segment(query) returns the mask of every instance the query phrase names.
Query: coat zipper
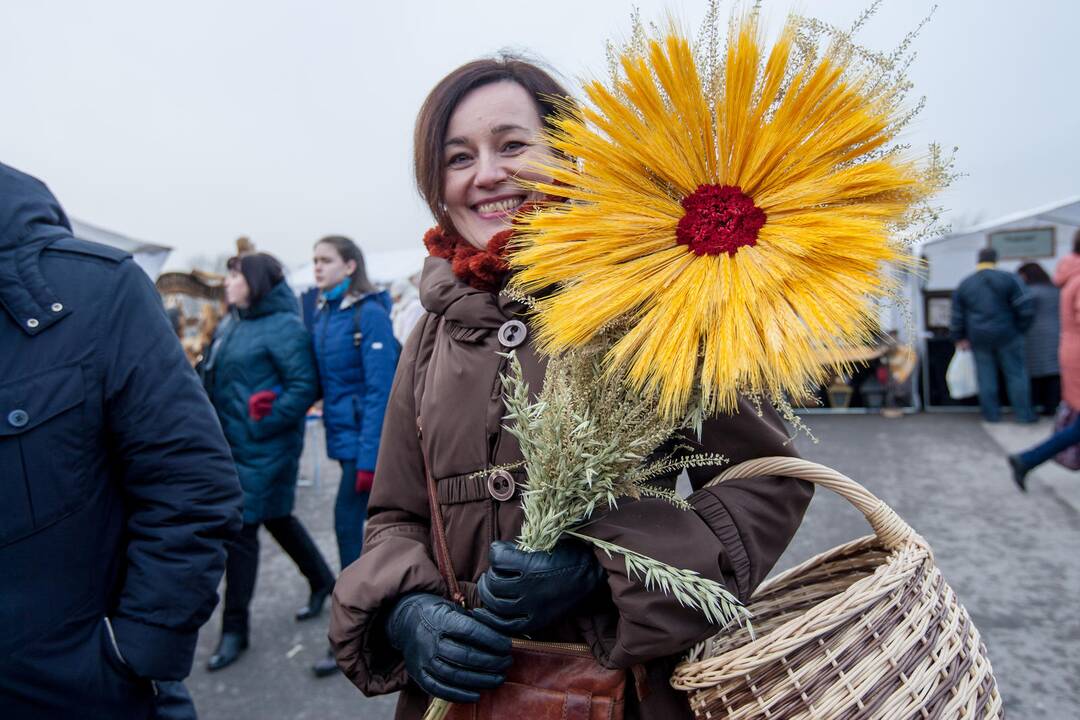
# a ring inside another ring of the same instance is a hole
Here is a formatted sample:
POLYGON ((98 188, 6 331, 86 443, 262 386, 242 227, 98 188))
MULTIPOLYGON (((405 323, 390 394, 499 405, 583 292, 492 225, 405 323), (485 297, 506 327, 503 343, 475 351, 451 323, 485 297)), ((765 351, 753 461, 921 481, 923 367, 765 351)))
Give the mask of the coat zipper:
POLYGON ((551 642, 528 640, 512 638, 512 647, 525 650, 533 650, 583 656, 592 657, 591 649, 586 645, 582 643, 551 642))

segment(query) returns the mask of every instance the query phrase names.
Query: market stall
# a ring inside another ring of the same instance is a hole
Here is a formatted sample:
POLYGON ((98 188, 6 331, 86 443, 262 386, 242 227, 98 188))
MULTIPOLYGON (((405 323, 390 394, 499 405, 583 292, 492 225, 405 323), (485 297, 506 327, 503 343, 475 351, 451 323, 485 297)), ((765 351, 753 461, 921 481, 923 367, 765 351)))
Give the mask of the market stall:
POLYGON ((976 408, 978 399, 954 400, 949 396, 945 382, 945 373, 954 350, 948 331, 952 308, 952 295, 962 279, 974 271, 978 250, 987 247, 994 247, 999 253, 999 268, 1012 272, 1026 262, 1037 262, 1052 276, 1059 260, 1071 253, 1074 234, 1080 226, 1080 196, 1026 211, 1012 214, 961 232, 951 234, 925 243, 920 250, 926 266, 922 281, 912 296, 912 309, 921 332, 922 392, 926 409, 931 410, 976 408))

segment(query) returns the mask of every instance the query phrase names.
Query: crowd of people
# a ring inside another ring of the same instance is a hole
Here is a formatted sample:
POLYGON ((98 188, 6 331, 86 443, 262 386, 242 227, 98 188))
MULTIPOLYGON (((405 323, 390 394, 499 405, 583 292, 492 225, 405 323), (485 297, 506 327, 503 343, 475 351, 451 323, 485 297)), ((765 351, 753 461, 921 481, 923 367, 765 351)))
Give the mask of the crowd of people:
MULTIPOLYGON (((258 529, 263 525, 292 559, 309 584, 310 598, 295 614, 300 622, 320 616, 336 578, 307 531, 292 513, 299 460, 303 447, 305 417, 314 400, 321 398, 328 456, 340 463, 342 473, 334 511, 340 567, 344 568, 359 556, 385 406, 400 350, 391 328, 389 295, 368 281, 361 252, 354 242, 339 235, 321 239, 314 248, 316 282, 320 292, 310 331, 302 322, 298 302, 286 281, 281 264, 270 255, 255 252, 230 259, 224 288, 230 312, 217 328, 210 347, 198 369, 231 448, 244 492, 243 524, 239 537, 227 546, 226 583, 221 639, 207 669, 217 671, 235 662, 249 644, 248 608, 254 591, 259 550, 258 529)), ((332 674, 337 668, 329 656, 314 665, 317 676, 332 674)))
MULTIPOLYGON (((125 253, 75 239, 59 205, 43 183, 0 165, 0 296, 6 309, 0 370, 15 381, 1 387, 0 465, 24 477, 3 487, 0 559, 10 596, 0 609, 6 632, 0 670, 0 702, 10 718, 193 718, 195 709, 181 681, 190 671, 198 629, 211 615, 224 576, 221 636, 207 669, 218 672, 241 659, 248 643, 262 526, 294 561, 311 591, 296 620, 316 619, 332 594, 328 655, 312 668, 322 676, 340 670, 367 695, 400 691, 398 718, 419 718, 432 697, 468 703, 504 684, 509 666, 528 669, 531 661, 512 650, 512 636, 582 647, 573 661, 584 673, 633 674, 636 692, 626 692, 625 718, 691 717, 687 699, 667 683, 675 659, 712 629, 703 616, 630 577, 623 561, 569 539, 551 553, 521 552, 513 543, 522 524, 520 448, 505 427, 499 379, 514 348, 532 388, 542 387, 545 364, 525 321, 527 306, 501 292, 509 274, 505 256, 515 212, 537 199, 518 183, 550 149, 538 138, 570 96, 546 70, 510 56, 466 63, 438 83, 418 113, 415 150, 416 182, 438 225, 423 238, 429 252, 415 295, 402 287, 398 330, 416 323, 403 349, 395 335, 388 294, 368 281, 360 248, 343 236, 324 237, 313 246, 317 299, 307 324, 278 260, 264 253, 244 252, 229 260, 225 291, 229 309, 196 369, 191 368, 151 282, 125 253), (327 454, 342 467, 334 517, 341 574, 337 576, 293 511, 306 412, 321 398, 327 454)), ((691 569, 746 600, 771 569, 798 526, 812 494, 811 485, 786 477, 760 477, 704 488, 714 473, 704 464, 691 470, 690 512, 650 498, 620 505, 592 522, 592 532, 609 541, 691 569)), ((720 453, 734 461, 795 452, 776 413, 747 405, 744 411, 707 420, 700 436, 674 439, 681 452, 720 453)), ((673 490, 674 475, 657 481, 673 490)))
POLYGON ((975 360, 980 410, 986 423, 1001 422, 999 377, 1005 378, 1005 390, 1017 423, 1035 423, 1037 411, 1056 418, 1055 434, 1039 445, 1008 456, 1012 477, 1019 489, 1026 492, 1028 474, 1042 464, 1080 442, 1080 232, 1076 232, 1071 253, 1058 263, 1052 277, 1036 262, 1023 263, 1014 274, 997 268, 998 253, 991 247, 979 251, 976 271, 961 282, 953 297, 951 335, 958 349, 972 350, 975 360))
MULTIPOLYGON (((263 526, 295 563, 310 589, 297 621, 318 619, 330 600, 329 651, 312 669, 320 676, 340 671, 368 695, 400 692, 397 718, 419 719, 433 697, 468 704, 503 686, 512 668, 529 670, 532 659, 512 642, 523 637, 575 650, 562 660, 582 677, 618 675, 626 720, 692 718, 687 698, 669 684, 673 666, 687 649, 716 631, 703 615, 634 578, 624 560, 576 540, 564 539, 553 552, 523 552, 513 543, 522 526, 523 453, 506 423, 500 381, 512 349, 533 392, 544 386, 545 368, 521 298, 504 293, 514 213, 545 198, 521 187, 551 150, 542 140, 559 108, 574 100, 546 70, 514 57, 469 62, 440 80, 417 115, 414 152, 416 183, 437 225, 422 238, 428 251, 416 296, 398 287, 406 313, 391 317, 390 296, 369 281, 360 247, 344 236, 323 237, 313 247, 317 294, 307 321, 278 261, 267 253, 241 253, 229 261, 225 290, 229 309, 196 370, 188 362, 152 284, 125 253, 75 239, 60 204, 41 182, 0 164, 0 339, 0 465, 9 476, 0 487, 0 566, 5 578, 0 700, 7 718, 193 718, 195 709, 181 682, 191 668, 198 629, 210 617, 224 576, 221 636, 207 668, 217 672, 240 660, 250 641, 250 607, 258 573, 259 528, 263 526), (333 511, 339 570, 336 574, 293 512, 306 413, 321 399, 327 454, 342 470, 333 511)), ((787 547, 813 495, 809 483, 783 476, 751 477, 707 487, 719 455, 733 465, 757 457, 796 455, 785 424, 773 408, 742 399, 739 411, 705 418, 698 432, 671 438, 671 451, 704 457, 687 472, 692 489, 683 507, 653 496, 624 502, 590 520, 589 533, 601 540, 692 571, 747 601, 787 547)), ((1000 421, 996 373, 1001 369, 1018 422, 1035 420, 1028 377, 1035 377, 1038 405, 1056 408, 1056 309, 1059 304, 1064 402, 1080 409, 1080 236, 1074 255, 1060 263, 1052 286, 1037 264, 1021 268, 1023 280, 995 268, 993 251, 981 253, 979 271, 960 286, 954 302, 953 338, 976 353, 983 417, 1000 421)), ((1047 444, 1011 458, 1018 482, 1063 444, 1080 441, 1080 422, 1073 422, 1047 444)), ((536 705, 592 702, 517 683, 515 692, 536 705)), ((662 492, 674 494, 673 474, 655 479, 662 492)))

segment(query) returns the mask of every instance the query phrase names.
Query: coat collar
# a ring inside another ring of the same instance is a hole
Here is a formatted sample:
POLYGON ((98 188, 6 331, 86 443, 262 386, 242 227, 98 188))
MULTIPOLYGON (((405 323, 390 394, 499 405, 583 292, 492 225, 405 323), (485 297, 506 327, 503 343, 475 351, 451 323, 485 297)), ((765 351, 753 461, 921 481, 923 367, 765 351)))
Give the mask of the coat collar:
POLYGON ((71 236, 70 224, 55 198, 42 182, 0 163, 0 303, 25 334, 33 336, 45 330, 71 311, 48 285, 39 267, 39 256, 48 245, 71 236))
POLYGON ((0 250, 0 304, 27 336, 34 336, 44 331, 70 313, 71 309, 48 284, 41 270, 39 260, 41 252, 50 244, 49 239, 0 250))
POLYGON ((425 260, 420 283, 420 300, 426 310, 464 327, 479 329, 497 329, 510 319, 524 314, 527 309, 523 304, 502 292, 496 293, 473 288, 456 277, 448 260, 430 256, 425 260))
MULTIPOLYGON (((358 304, 367 298, 376 295, 381 291, 377 291, 366 293, 361 293, 349 292, 345 294, 340 303, 340 309, 345 310, 353 306, 358 304)), ((316 302, 316 309, 320 311, 328 305, 331 301, 326 298, 324 294, 319 292, 316 302)))

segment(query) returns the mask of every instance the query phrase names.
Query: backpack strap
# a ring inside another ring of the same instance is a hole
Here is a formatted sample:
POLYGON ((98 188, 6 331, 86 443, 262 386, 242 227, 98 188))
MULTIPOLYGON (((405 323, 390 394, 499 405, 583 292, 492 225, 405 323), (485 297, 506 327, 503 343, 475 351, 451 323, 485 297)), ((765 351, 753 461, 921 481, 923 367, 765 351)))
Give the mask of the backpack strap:
POLYGON ((353 344, 356 349, 360 347, 363 335, 361 331, 359 314, 363 299, 354 305, 353 310, 353 344))

